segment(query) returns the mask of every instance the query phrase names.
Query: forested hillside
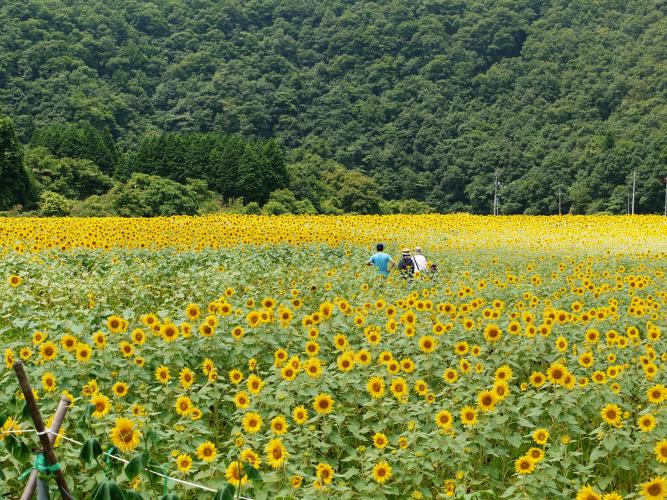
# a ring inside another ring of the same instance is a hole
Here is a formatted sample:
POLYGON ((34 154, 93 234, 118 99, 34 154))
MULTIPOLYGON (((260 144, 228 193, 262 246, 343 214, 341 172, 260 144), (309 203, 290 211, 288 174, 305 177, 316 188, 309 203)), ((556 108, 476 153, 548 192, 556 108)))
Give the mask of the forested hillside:
MULTIPOLYGON (((2 0, 0 16, 0 111, 12 119, 20 141, 57 157, 63 156, 48 148, 45 129, 59 122, 93 127, 111 148, 103 159, 89 159, 105 175, 126 181, 132 173, 159 175, 183 184, 192 171, 174 173, 147 161, 158 139, 217 144, 219 152, 241 140, 254 154, 265 149, 272 172, 248 201, 266 202, 274 189, 285 188, 268 203, 305 203, 317 211, 378 211, 382 199, 422 200, 438 211, 490 213, 494 187, 493 174, 500 170, 500 213, 556 213, 560 188, 564 211, 625 213, 632 170, 637 170, 637 212, 662 212, 667 161, 667 0, 405 0, 383 1, 322 0, 114 0, 2 0), (331 186, 339 175, 353 175, 352 186, 331 186), (346 202, 336 192, 343 188, 353 194, 346 202), (373 196, 360 202, 354 195, 369 192, 373 196), (223 139, 212 139, 208 132, 223 133, 223 139), (185 134, 179 139, 161 132, 185 134)), ((193 173, 208 182, 208 189, 229 197, 243 193, 228 191, 229 179, 212 182, 206 175, 225 176, 225 162, 209 155, 206 161, 221 170, 193 173)))

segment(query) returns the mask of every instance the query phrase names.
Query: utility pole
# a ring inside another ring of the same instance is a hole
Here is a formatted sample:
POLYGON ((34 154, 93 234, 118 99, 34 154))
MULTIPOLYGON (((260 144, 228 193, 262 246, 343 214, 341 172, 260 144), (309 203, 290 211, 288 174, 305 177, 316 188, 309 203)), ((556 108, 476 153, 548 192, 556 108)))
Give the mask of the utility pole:
POLYGON ((625 193, 627 194, 626 209, 626 214, 630 214, 630 194, 629 190, 625 193))
POLYGON ((634 170, 633 173, 632 195, 632 215, 636 214, 635 213, 635 204, 636 184, 636 170, 634 170))

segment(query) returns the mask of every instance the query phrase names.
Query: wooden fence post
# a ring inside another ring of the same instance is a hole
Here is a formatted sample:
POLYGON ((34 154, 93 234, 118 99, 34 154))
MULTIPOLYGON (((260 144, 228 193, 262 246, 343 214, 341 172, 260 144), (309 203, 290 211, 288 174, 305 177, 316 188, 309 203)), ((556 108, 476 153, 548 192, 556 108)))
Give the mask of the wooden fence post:
MULTIPOLYGON (((18 380, 37 432, 43 451, 47 465, 51 466, 58 463, 50 438, 45 431, 45 426, 39 409, 37 405, 28 379, 21 361, 16 361, 13 366, 18 380)), ((62 498, 69 500, 74 498, 70 492, 62 470, 59 469, 54 472, 55 480, 62 498)))
MULTIPOLYGON (((59 432, 71 402, 67 397, 63 396, 60 401, 54 416, 50 429, 55 433, 59 432)), ((20 500, 29 500, 33 495, 36 489, 39 472, 37 470, 33 470, 30 475, 20 500)), ((54 444, 57 437, 56 435, 50 433, 48 437, 51 443, 54 444)))

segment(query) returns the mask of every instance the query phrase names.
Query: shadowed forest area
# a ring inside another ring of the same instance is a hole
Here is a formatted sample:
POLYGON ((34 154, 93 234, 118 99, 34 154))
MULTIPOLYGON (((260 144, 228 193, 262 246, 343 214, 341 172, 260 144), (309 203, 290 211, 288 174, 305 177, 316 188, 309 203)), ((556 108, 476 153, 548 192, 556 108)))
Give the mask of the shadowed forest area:
POLYGON ((667 172, 667 3, 663 0, 515 0, 307 1, 121 0, 117 1, 5 0, 0 7, 0 113, 5 116, 0 124, 0 211, 18 206, 47 215, 164 215, 228 209, 253 213, 301 213, 492 212, 495 171, 499 173, 500 214, 557 214, 559 190, 564 213, 625 213, 632 174, 637 171, 637 213, 662 213, 667 172))

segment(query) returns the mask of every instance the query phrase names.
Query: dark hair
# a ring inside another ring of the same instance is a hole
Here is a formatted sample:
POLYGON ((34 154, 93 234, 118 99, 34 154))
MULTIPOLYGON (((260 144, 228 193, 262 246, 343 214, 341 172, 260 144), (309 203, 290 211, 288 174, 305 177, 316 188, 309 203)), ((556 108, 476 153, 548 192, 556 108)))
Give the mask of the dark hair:
POLYGON ((378 251, 380 252, 384 250, 384 245, 382 243, 378 243, 376 246, 377 250, 378 251))

